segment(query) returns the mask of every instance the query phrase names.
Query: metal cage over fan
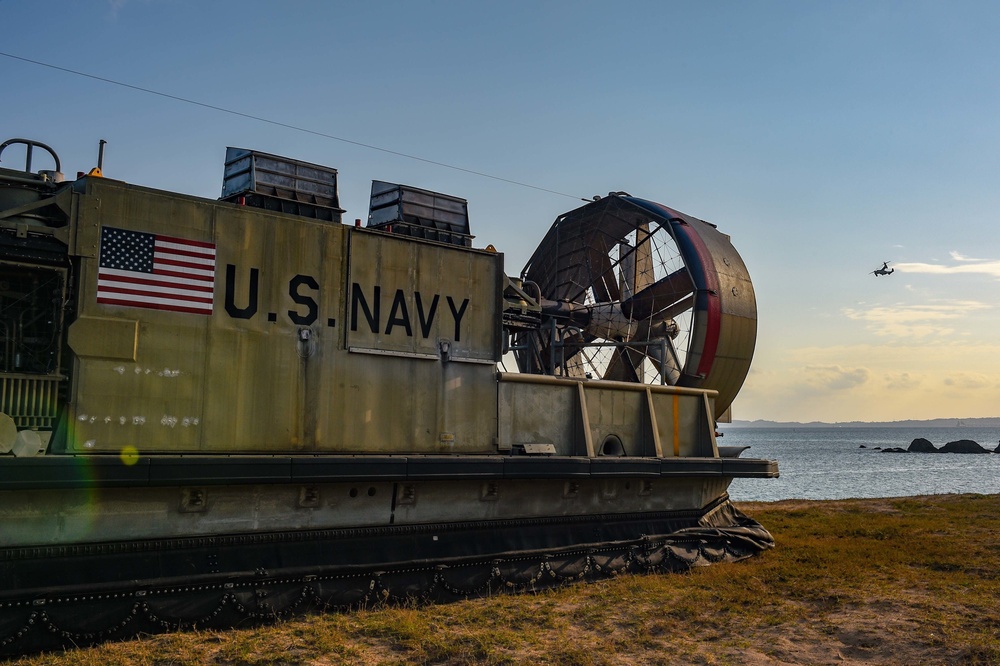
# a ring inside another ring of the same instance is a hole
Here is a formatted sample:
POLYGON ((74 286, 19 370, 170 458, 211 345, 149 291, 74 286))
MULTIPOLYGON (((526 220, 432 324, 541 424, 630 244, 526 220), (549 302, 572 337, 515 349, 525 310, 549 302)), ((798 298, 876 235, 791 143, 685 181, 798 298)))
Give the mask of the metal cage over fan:
POLYGON ((656 383, 717 390, 716 417, 724 413, 735 397, 748 373, 756 338, 756 306, 753 288, 745 265, 728 238, 712 224, 652 202, 619 192, 559 216, 522 271, 525 291, 539 298, 543 324, 537 329, 512 333, 513 349, 520 372, 633 382, 656 383))

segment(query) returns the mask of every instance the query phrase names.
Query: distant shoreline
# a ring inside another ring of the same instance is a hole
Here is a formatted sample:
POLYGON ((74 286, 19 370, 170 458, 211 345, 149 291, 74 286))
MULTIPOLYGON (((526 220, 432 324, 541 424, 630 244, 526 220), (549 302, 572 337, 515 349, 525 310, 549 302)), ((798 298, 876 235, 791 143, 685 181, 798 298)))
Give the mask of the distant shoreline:
POLYGON ((735 420, 731 423, 719 424, 725 428, 839 428, 850 427, 885 428, 1000 428, 1000 417, 988 417, 984 418, 943 418, 924 420, 908 420, 881 422, 850 421, 846 422, 788 422, 764 420, 735 420))

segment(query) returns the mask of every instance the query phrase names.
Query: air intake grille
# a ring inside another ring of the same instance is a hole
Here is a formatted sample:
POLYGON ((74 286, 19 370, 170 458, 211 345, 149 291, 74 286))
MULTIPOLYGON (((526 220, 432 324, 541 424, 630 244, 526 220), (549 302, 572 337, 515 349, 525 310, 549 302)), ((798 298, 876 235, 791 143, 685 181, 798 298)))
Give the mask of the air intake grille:
POLYGON ((29 428, 34 429, 51 430, 55 424, 58 408, 58 392, 60 377, 32 377, 7 375, 0 377, 0 410, 12 418, 19 430, 29 428))

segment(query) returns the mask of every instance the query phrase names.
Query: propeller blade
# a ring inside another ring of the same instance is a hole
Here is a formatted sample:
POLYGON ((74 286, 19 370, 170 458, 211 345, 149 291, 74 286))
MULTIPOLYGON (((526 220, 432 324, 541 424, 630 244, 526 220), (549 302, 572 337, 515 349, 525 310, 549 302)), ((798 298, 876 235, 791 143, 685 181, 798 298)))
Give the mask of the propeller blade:
MULTIPOLYGON (((568 337, 563 340, 563 358, 568 368, 572 369, 573 366, 581 366, 582 360, 572 361, 586 346, 595 340, 595 336, 589 334, 577 333, 572 336, 568 337)), ((572 376, 583 376, 582 370, 579 375, 570 372, 572 376)))
POLYGON ((664 345, 650 345, 647 349, 647 353, 651 361, 658 371, 664 378, 665 383, 672 386, 677 384, 680 378, 680 364, 678 355, 671 339, 667 336, 658 339, 663 341, 664 345), (663 351, 667 352, 664 357, 663 351))
MULTIPOLYGON (((602 379, 629 382, 640 382, 636 369, 636 365, 634 356, 636 352, 625 347, 619 347, 614 349, 611 359, 602 379)), ((641 354, 639 354, 638 362, 641 363, 641 354)))
MULTIPOLYGON (((647 357, 655 368, 664 378, 665 383, 676 386, 681 376, 681 366, 677 352, 669 333, 676 324, 670 319, 646 319, 637 324, 624 347, 616 348, 615 353, 605 373, 604 378, 632 382, 645 381, 640 376, 642 361, 647 357)), ((693 296, 683 301, 693 301, 693 296)))
POLYGON ((636 320, 645 319, 673 304, 683 297, 692 293, 694 286, 687 270, 682 268, 648 286, 621 303, 622 311, 631 319, 636 320))
POLYGON ((635 274, 633 283, 635 293, 639 293, 654 283, 655 279, 652 255, 652 245, 648 222, 644 221, 637 226, 636 233, 636 241, 634 266, 635 274))
POLYGON ((619 259, 618 263, 619 277, 619 288, 620 298, 626 300, 631 298, 634 294, 634 256, 631 246, 626 242, 619 242, 618 249, 619 259))
POLYGON ((690 309, 694 306, 695 296, 692 292, 686 297, 651 315, 651 319, 660 320, 674 319, 682 313, 690 309))
POLYGON ((634 247, 624 240, 619 241, 618 247, 620 280, 620 293, 623 300, 627 299, 646 288, 654 282, 651 235, 647 221, 640 221, 635 228, 636 243, 634 247))
MULTIPOLYGON (((643 359, 649 354, 645 346, 635 346, 628 345, 621 347, 617 347, 603 378, 631 382, 641 382, 640 370, 643 359)), ((637 323, 625 342, 634 341, 644 341, 649 337, 651 325, 649 319, 637 323)))
POLYGON ((593 246, 588 249, 587 259, 590 273, 593 277, 592 285, 597 302, 611 302, 620 300, 620 293, 619 286, 616 280, 612 264, 606 248, 602 241, 599 246, 593 246))

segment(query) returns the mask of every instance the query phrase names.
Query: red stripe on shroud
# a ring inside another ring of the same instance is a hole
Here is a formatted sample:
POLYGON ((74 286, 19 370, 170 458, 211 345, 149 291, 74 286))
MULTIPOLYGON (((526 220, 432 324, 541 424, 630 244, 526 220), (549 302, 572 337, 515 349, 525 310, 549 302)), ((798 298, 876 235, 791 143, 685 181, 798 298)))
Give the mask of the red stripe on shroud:
POLYGON ((688 223, 673 225, 678 233, 683 233, 688 240, 697 257, 704 276, 707 290, 698 296, 705 296, 706 306, 704 310, 707 317, 705 331, 705 336, 697 370, 699 376, 705 377, 710 373, 717 355, 721 329, 721 302, 718 292, 719 286, 718 277, 714 270, 714 261, 712 255, 701 236, 691 228, 688 223))
POLYGON ((707 376, 713 365, 717 354, 721 325, 721 301, 718 295, 708 294, 708 319, 702 356, 699 363, 698 374, 707 376))

